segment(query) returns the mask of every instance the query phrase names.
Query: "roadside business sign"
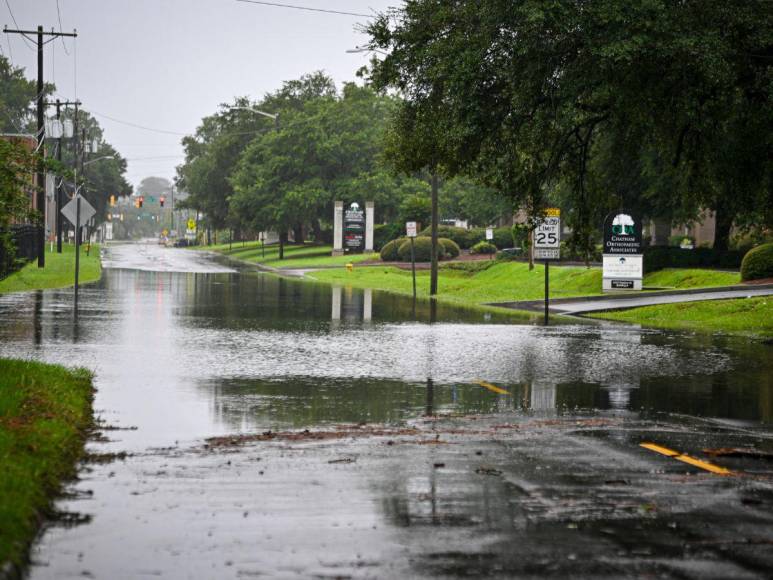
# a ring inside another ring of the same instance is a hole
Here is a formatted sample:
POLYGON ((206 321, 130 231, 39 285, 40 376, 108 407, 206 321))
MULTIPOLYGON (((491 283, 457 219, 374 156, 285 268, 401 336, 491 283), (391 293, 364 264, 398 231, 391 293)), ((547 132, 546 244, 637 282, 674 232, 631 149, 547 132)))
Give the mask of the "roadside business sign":
POLYGON ((487 227, 485 233, 487 242, 488 241, 490 241, 494 239, 494 232, 493 228, 487 227))
POLYGON ((631 212, 620 210, 608 215, 604 222, 603 251, 603 283, 602 287, 603 291, 626 290, 642 290, 643 258, 641 247, 642 239, 642 227, 641 220, 631 212))
POLYGON ((406 236, 410 238, 414 238, 417 237, 417 231, 418 229, 417 222, 411 221, 413 222, 406 222, 406 236))
POLYGON ((603 254, 616 255, 637 255, 641 254, 642 235, 642 225, 640 220, 632 212, 620 211, 610 213, 605 220, 604 225, 604 239, 603 254))
POLYGON ((343 233, 344 239, 344 253, 362 253, 365 248, 365 212, 361 210, 359 205, 355 202, 350 205, 348 209, 344 212, 344 229, 343 233))

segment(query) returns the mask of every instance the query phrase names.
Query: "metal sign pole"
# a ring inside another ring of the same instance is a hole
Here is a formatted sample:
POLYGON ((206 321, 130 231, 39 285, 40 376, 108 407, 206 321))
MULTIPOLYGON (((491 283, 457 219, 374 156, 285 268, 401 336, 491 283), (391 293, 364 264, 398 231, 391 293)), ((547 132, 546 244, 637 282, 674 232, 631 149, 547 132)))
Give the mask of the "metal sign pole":
POLYGON ((76 252, 75 261, 74 288, 75 295, 74 296, 74 306, 77 311, 79 284, 79 262, 80 240, 80 213, 81 199, 79 194, 76 194, 76 210, 75 233, 75 248, 76 252))
POLYGON ((550 262, 546 260, 544 263, 545 273, 545 286, 544 309, 544 322, 546 326, 549 324, 549 264, 550 262))
POLYGON ((413 294, 413 298, 415 302, 417 294, 416 291, 416 274, 415 263, 414 242, 414 238, 410 237, 411 254, 412 272, 413 294))

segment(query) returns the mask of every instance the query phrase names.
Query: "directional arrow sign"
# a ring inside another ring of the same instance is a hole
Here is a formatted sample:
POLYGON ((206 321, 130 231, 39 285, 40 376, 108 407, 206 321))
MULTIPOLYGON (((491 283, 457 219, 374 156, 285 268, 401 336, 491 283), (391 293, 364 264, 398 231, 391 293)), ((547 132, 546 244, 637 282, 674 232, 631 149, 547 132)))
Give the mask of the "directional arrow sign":
MULTIPOLYGON (((80 225, 85 224, 89 219, 95 215, 96 211, 84 197, 80 196, 80 225)), ((77 198, 73 198, 60 212, 75 226, 76 222, 77 198)))

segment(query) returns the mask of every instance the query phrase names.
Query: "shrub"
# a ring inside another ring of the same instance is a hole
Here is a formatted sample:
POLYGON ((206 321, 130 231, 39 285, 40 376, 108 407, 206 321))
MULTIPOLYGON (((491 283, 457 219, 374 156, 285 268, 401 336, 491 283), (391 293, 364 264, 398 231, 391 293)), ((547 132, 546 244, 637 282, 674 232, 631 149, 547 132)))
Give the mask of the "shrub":
POLYGON ((396 222, 395 223, 383 224, 378 224, 374 225, 374 249, 379 251, 383 248, 385 244, 392 240, 399 238, 403 233, 404 225, 396 222))
MULTIPOLYGON (((415 260, 418 262, 427 262, 431 260, 431 238, 424 236, 414 237, 414 244, 415 260)), ((404 238, 398 250, 398 256, 401 261, 411 261, 411 247, 410 240, 404 238)), ((445 250, 443 245, 438 243, 438 259, 442 259, 445 255, 445 250)))
POLYGON ((470 249, 476 244, 481 241, 485 241, 485 229, 481 228, 472 228, 467 230, 464 237, 464 244, 459 244, 461 248, 466 249, 470 249))
POLYGON ((718 267, 732 269, 740 267, 743 254, 737 251, 716 252, 711 248, 697 248, 690 250, 677 247, 652 246, 644 248, 644 271, 648 273, 667 268, 697 268, 718 267))
POLYGON ((388 242, 381 248, 380 255, 382 261, 396 261, 400 260, 398 252, 400 246, 405 239, 404 238, 400 238, 388 242))
POLYGON ((683 241, 686 239, 694 245, 696 240, 691 236, 687 235, 675 235, 669 237, 669 246, 674 247, 680 247, 683 241))
POLYGON ((511 227, 503 227, 499 228, 495 228, 493 233, 494 235, 493 244, 499 249, 509 248, 514 247, 514 242, 511 227))
POLYGON ((743 281, 761 279, 773 277, 773 243, 766 243, 752 249, 744 256, 741 266, 741 277, 743 281))
POLYGON ((446 258, 455 258, 459 256, 460 252, 460 247, 453 240, 446 238, 439 238, 438 240, 439 244, 443 246, 445 253, 446 258))
MULTIPOLYGON (((438 237, 446 238, 453 240, 456 244, 462 248, 467 248, 466 243, 467 229, 453 226, 439 225, 438 228, 438 237)), ((431 237, 431 227, 428 226, 419 233, 420 236, 431 237)))
MULTIPOLYGON (((560 241, 560 256, 562 261, 568 261, 585 262, 586 258, 585 254, 573 247, 565 241, 560 241)), ((594 249, 588 257, 590 262, 602 262, 602 246, 596 245, 594 249)))
POLYGON ((476 254, 494 254, 497 250, 496 246, 486 241, 481 241, 476 244, 470 249, 471 253, 476 254))

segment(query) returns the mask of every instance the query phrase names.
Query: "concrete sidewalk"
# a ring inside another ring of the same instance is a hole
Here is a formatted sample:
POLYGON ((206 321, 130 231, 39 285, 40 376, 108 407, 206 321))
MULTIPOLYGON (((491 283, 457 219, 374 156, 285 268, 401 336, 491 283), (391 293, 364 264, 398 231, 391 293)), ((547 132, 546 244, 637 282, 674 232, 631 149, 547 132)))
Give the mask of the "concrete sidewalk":
MULTIPOLYGON (((763 285, 743 285, 701 289, 664 291, 639 293, 633 295, 629 293, 569 298, 550 299, 550 312, 557 314, 579 315, 593 312, 623 310, 645 306, 698 301, 742 298, 773 295, 773 283, 763 285)), ((544 307, 544 300, 535 300, 503 303, 493 303, 489 305, 521 310, 542 311, 544 307)))

